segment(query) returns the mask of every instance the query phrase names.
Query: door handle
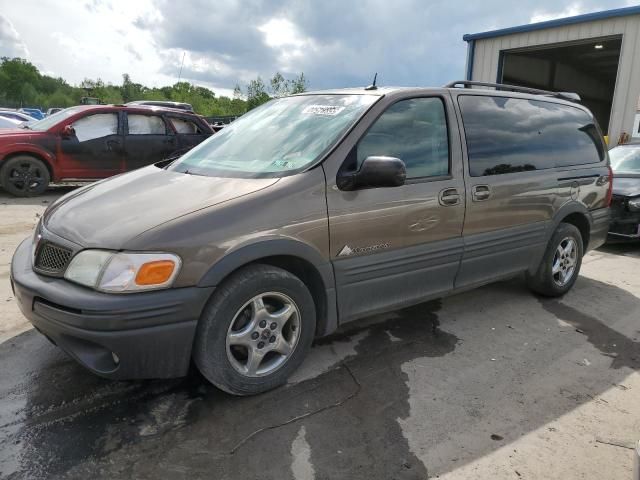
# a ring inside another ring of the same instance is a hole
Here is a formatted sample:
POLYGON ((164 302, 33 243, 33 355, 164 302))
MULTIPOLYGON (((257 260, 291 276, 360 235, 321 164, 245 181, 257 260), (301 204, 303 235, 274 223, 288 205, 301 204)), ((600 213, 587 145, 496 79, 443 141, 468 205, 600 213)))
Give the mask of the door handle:
POLYGON ((491 193, 490 187, 487 185, 476 185, 472 187, 472 196, 474 201, 482 201, 486 200, 490 197, 491 193))
POLYGON ((165 143, 168 144, 174 145, 176 142, 175 138, 174 137, 170 137, 170 138, 165 139, 165 143))
POLYGON ((108 139, 110 140, 106 140, 105 144, 108 151, 114 151, 114 147, 121 147, 121 141, 117 139, 108 139))
POLYGON ((452 206, 460 204, 460 196, 458 193, 457 189, 453 188, 446 188, 440 192, 438 196, 439 202, 442 206, 452 206))

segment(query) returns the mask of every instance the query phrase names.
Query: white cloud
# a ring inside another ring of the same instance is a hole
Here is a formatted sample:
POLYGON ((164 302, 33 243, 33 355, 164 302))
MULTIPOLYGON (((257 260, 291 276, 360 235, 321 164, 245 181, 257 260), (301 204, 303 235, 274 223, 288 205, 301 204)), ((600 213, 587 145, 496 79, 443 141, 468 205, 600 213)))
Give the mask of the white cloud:
POLYGON ((535 23, 575 16, 586 13, 582 4, 578 3, 572 3, 563 9, 559 11, 538 10, 534 10, 529 23, 535 23))
POLYGON ((277 48, 282 47, 303 47, 309 40, 304 39, 295 24, 285 18, 273 18, 258 28, 264 35, 266 45, 277 48))
POLYGON ((276 53, 277 61, 277 66, 276 70, 287 72, 295 72, 296 66, 300 61, 304 55, 312 55, 318 48, 313 40, 309 37, 305 37, 294 23, 285 18, 272 18, 257 29, 263 33, 265 45, 272 48, 276 53))
POLYGON ((29 53, 26 46, 10 20, 0 13, 0 57, 4 56, 12 58, 15 57, 27 57, 29 53))

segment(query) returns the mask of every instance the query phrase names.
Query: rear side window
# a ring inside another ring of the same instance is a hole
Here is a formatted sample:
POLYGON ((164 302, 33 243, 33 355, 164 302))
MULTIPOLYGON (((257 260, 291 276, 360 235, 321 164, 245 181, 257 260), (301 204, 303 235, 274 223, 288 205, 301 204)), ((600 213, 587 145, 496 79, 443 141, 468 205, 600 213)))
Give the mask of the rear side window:
POLYGON ((162 135, 166 134, 166 127, 162 118, 155 115, 151 115, 127 114, 128 124, 128 133, 131 135, 149 135, 153 134, 158 135, 162 135))
POLYGON ((405 164, 408 178, 417 178, 447 175, 449 171, 449 148, 446 118, 443 101, 439 98, 415 98, 400 101, 390 106, 375 122, 360 141, 357 147, 357 167, 359 168, 368 156, 389 156, 401 159, 405 164))
POLYGON ((176 130, 178 134, 201 134, 202 132, 198 125, 194 122, 182 119, 176 118, 171 118, 170 120, 176 130))
POLYGON ((545 169, 557 167, 597 163, 605 158, 605 152, 600 135, 590 115, 578 108, 561 104, 535 100, 501 97, 461 95, 458 100, 461 109, 467 146, 470 176, 484 176, 545 169))

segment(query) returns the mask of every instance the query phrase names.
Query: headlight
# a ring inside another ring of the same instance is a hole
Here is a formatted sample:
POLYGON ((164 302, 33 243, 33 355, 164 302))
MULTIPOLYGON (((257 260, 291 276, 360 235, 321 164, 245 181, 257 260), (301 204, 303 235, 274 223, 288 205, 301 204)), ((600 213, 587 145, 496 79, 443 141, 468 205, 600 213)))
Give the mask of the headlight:
POLYGON ((628 204, 629 210, 634 211, 640 211, 640 196, 639 198, 635 198, 628 201, 628 204))
POLYGON ((166 253, 139 253, 113 252, 101 250, 84 250, 77 254, 72 260, 64 275, 65 279, 105 292, 130 292, 159 289, 170 287, 178 273, 181 265, 181 260, 177 255, 166 253))

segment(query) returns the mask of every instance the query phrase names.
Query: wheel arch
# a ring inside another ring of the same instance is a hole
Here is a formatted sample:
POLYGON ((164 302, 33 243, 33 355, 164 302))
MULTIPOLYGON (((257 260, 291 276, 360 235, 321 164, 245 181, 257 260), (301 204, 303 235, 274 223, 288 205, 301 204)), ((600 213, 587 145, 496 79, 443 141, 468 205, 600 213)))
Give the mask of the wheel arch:
POLYGON ((281 268, 298 277, 308 288, 314 300, 316 307, 317 315, 316 336, 324 336, 337 329, 338 321, 333 270, 330 261, 324 259, 318 251, 312 247, 299 241, 288 239, 272 239, 244 246, 229 253, 214 264, 205 274, 198 283, 198 287, 209 287, 219 285, 234 272, 243 267, 253 264, 265 264, 281 268))
POLYGON ((0 161, 0 169, 4 165, 6 161, 19 156, 29 156, 38 159, 44 163, 49 173, 51 181, 53 181, 55 174, 53 166, 53 160, 52 156, 42 151, 36 150, 21 149, 21 150, 12 151, 4 155, 0 161))
POLYGON ((586 253, 589 243, 592 224, 591 215, 588 209, 583 205, 579 203, 571 203, 566 205, 557 212, 553 226, 548 235, 548 240, 549 240, 560 223, 568 223, 574 225, 581 233, 583 245, 583 252, 586 253))
POLYGON ((544 242, 532 257, 527 273, 531 275, 535 274, 542 260, 548 244, 559 225, 564 222, 569 223, 577 227, 581 233, 583 244, 583 252, 586 253, 589 243, 591 228, 591 215, 588 209, 584 205, 577 202, 572 202, 564 205, 558 210, 548 225, 544 242))

